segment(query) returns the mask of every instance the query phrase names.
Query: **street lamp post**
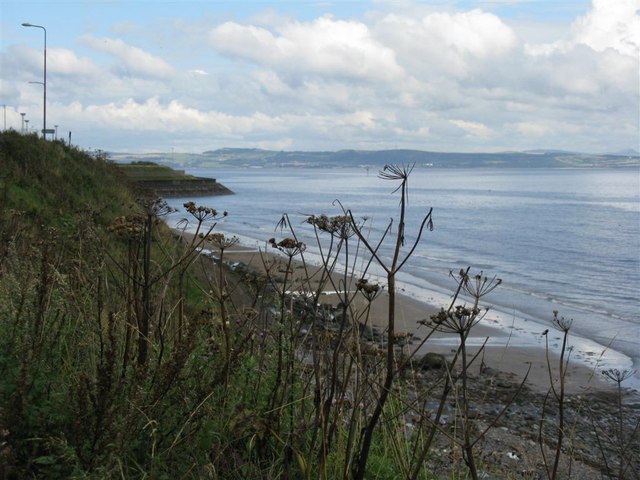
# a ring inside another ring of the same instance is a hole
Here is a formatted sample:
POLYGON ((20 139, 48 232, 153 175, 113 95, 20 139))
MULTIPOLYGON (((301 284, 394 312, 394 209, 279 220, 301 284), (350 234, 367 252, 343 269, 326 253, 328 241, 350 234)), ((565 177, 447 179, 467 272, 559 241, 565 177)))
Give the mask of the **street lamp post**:
POLYGON ((44 34, 44 59, 43 82, 43 88, 44 92, 43 99, 43 138, 47 139, 46 138, 46 80, 47 76, 46 73, 46 69, 47 61, 46 63, 47 55, 46 48, 47 40, 47 34, 45 26, 35 25, 27 22, 21 24, 25 27, 30 27, 39 28, 43 30, 44 34))
POLYGON ((21 129, 21 133, 24 133, 24 131, 25 117, 26 113, 22 112, 20 114, 22 118, 21 129))
POLYGON ((26 128, 26 133, 29 134, 29 119, 27 119, 25 120, 26 128))
POLYGON ((54 140, 57 140, 57 137, 58 125, 54 125, 55 129, 54 140))

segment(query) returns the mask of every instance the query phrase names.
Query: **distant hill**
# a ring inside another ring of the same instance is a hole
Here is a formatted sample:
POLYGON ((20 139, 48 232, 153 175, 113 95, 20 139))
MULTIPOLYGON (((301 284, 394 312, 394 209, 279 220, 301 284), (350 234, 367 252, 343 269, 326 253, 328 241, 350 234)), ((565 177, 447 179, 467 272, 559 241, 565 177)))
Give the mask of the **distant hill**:
POLYGON ((239 148, 224 148, 196 154, 164 153, 144 154, 111 153, 110 157, 116 162, 149 161, 181 168, 190 167, 356 167, 381 167, 386 164, 415 164, 420 167, 455 168, 503 167, 508 168, 589 168, 640 167, 640 156, 631 154, 604 154, 600 155, 553 150, 535 150, 520 152, 476 153, 434 152, 403 149, 370 151, 360 150, 318 151, 279 151, 239 148))

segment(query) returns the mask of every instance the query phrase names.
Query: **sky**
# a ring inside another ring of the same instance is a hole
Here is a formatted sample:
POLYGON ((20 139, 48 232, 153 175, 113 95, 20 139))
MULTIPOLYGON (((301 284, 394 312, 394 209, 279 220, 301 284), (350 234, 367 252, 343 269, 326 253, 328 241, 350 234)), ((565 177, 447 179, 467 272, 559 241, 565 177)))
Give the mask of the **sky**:
POLYGON ((0 0, 0 84, 1 126, 22 131, 22 112, 30 130, 40 132, 43 122, 44 29, 20 26, 25 22, 46 27, 47 57, 47 127, 84 149, 114 152, 199 152, 227 147, 317 151, 351 149, 374 150, 404 148, 432 151, 485 152, 539 149, 557 149, 593 153, 615 153, 640 147, 640 0, 426 0, 296 1, 40 0, 0 0))

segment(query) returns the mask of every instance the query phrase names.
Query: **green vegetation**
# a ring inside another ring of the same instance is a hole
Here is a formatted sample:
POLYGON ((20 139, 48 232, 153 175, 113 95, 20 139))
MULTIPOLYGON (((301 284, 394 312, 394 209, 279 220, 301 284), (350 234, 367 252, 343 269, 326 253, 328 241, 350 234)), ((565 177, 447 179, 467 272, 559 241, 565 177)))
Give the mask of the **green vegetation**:
POLYGON ((88 210, 102 222, 113 216, 123 203, 132 201, 129 193, 115 177, 115 168, 101 156, 95 159, 76 149, 65 146, 64 142, 38 142, 35 136, 23 136, 13 132, 4 132, 2 136, 0 155, 0 205, 6 214, 7 209, 13 209, 30 217, 35 225, 43 223, 48 226, 73 230, 78 227, 77 213, 88 210))
POLYGON ((176 170, 164 165, 159 165, 155 163, 146 161, 139 161, 128 164, 119 164, 118 166, 128 179, 135 180, 153 181, 166 180, 194 180, 197 178, 191 175, 187 175, 182 171, 176 170))
MULTIPOLYGON (((158 219, 169 210, 163 202, 152 198, 135 199, 113 164, 101 156, 93 158, 60 142, 45 142, 37 138, 6 131, 0 139, 3 167, 0 188, 0 438, 0 465, 2 478, 45 477, 49 478, 172 477, 198 466, 198 477, 207 463, 205 450, 194 450, 190 441, 208 442, 207 432, 214 418, 215 405, 199 405, 219 392, 221 369, 208 352, 215 347, 212 319, 202 282, 186 273, 195 256, 196 240, 187 245, 176 241, 158 219)), ((191 209, 194 218, 213 219, 218 214, 210 209, 191 209)))
MULTIPOLYGON (((436 330, 455 333, 461 340, 451 362, 444 361, 433 375, 425 378, 394 325, 395 279, 414 249, 404 242, 408 168, 386 167, 380 177, 399 184, 400 210, 397 225, 391 222, 381 239, 369 240, 363 233, 368 226, 345 209, 339 216, 311 215, 306 219, 316 233, 323 264, 320 268, 305 263, 305 250, 286 214, 279 223, 284 238, 269 241, 279 256, 261 256, 262 268, 256 271, 225 267, 226 254, 238 241, 215 232, 216 220, 228 213, 187 201, 183 208, 196 235, 170 232, 160 219, 171 210, 164 201, 153 197, 134 198, 119 170, 102 155, 92 157, 59 143, 6 131, 0 137, 0 472, 0 478, 114 478, 311 479, 480 478, 495 470, 482 444, 522 388, 516 385, 499 410, 481 421, 476 414, 478 391, 472 389, 470 370, 479 356, 465 350, 467 336, 486 311, 480 305, 483 296, 498 286, 498 280, 460 270, 451 304, 424 323, 423 345, 436 330), (387 301, 390 313, 385 332, 369 324, 373 301, 387 301), (373 261, 388 275, 384 286, 365 278, 373 261), (388 241, 395 247, 393 260, 386 264, 377 256, 380 243, 388 241), (338 291, 336 305, 319 301, 324 290, 338 291), (202 245, 216 252, 217 261, 198 253, 202 245), (468 308, 457 299, 462 291, 473 301, 468 308), (444 469, 435 470, 439 452, 444 452, 444 469), (363 270, 361 279, 351 277, 356 267, 363 270)), ((540 426, 540 449, 554 449, 545 464, 547 478, 562 478, 572 437, 563 430, 548 442, 546 426, 555 407, 562 412, 561 428, 569 422, 569 406, 562 389, 549 396, 540 426)), ((637 443, 637 429, 630 432, 622 421, 616 424, 616 437, 599 443, 607 472, 631 479, 638 469, 632 454, 637 443)), ((430 212, 416 229, 418 238, 431 227, 430 212)), ((481 395, 496 395, 498 388, 482 380, 481 395)), ((609 425, 600 419, 594 427, 604 432, 609 425)), ((619 399, 620 418, 628 413, 619 399)), ((507 470, 507 478, 536 478, 519 476, 507 470)), ((618 387, 627 373, 617 373, 618 387)), ((152 164, 133 167, 156 169, 152 164)))

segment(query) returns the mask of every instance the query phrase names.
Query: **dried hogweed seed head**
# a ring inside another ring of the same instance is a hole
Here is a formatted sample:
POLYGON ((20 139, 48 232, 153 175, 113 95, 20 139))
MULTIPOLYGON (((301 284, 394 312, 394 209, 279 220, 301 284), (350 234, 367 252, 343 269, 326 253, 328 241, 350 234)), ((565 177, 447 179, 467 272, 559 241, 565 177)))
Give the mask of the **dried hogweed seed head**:
POLYGON ((611 380, 619 384, 623 383, 627 379, 633 376, 636 372, 636 370, 618 370, 620 369, 612 369, 602 370, 602 374, 611 380))
POLYGON ((186 211, 194 217, 200 222, 204 221, 208 219, 212 219, 217 218, 218 214, 217 210, 213 208, 200 205, 201 206, 196 206, 195 202, 191 201, 183 203, 183 205, 186 211))
POLYGON ((225 237, 225 235, 221 233, 217 233, 213 234, 209 234, 205 239, 210 242, 215 246, 221 250, 224 250, 238 243, 239 241, 238 237, 234 236, 230 237, 225 237))
POLYGON ((342 215, 329 217, 323 213, 321 216, 311 215, 307 218, 306 223, 312 224, 319 230, 330 234, 336 237, 346 239, 355 234, 353 229, 351 217, 347 215, 342 215))
POLYGON ((304 252, 307 246, 303 243, 291 238, 286 238, 277 243, 276 242, 275 238, 271 238, 268 242, 275 248, 279 250, 288 256, 293 256, 300 253, 304 252))
POLYGON ((557 310, 554 310, 553 313, 554 316, 552 322, 553 326, 557 329, 565 333, 568 333, 573 323, 573 319, 568 319, 568 320, 563 317, 558 317, 559 314, 557 310))
POLYGON ((376 297, 380 290, 380 285, 371 283, 367 279, 361 278, 356 285, 357 290, 361 292, 370 302, 376 297))

